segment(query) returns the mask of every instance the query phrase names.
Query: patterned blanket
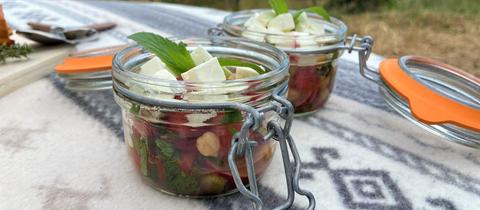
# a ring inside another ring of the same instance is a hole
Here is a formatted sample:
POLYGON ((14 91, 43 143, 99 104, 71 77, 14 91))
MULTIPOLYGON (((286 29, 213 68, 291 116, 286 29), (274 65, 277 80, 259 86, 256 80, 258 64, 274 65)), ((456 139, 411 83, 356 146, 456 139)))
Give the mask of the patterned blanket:
MULTIPOLYGON (((341 59, 334 93, 324 109, 312 116, 295 119, 292 134, 298 145, 304 165, 301 185, 313 191, 317 200, 317 209, 339 210, 348 209, 389 210, 480 210, 480 152, 448 142, 428 133, 405 120, 388 108, 379 95, 376 86, 359 76, 354 56, 346 55, 341 59)), ((172 197, 158 192, 142 183, 128 157, 122 134, 120 110, 113 100, 111 91, 83 92, 72 92, 64 88, 64 84, 54 74, 0 98, 0 195, 0 209, 76 209, 80 210, 93 209, 249 209, 252 205, 240 194, 213 199, 189 199, 172 197)), ((182 37, 206 36, 206 29, 219 23, 227 13, 217 10, 176 5, 118 2, 27 1, 14 0, 3 2, 7 19, 14 28, 25 27, 25 22, 32 20, 47 22, 79 25, 108 20, 117 22, 119 26, 114 30, 104 33, 99 41, 78 45, 79 50, 124 43, 128 34, 138 31, 152 31, 168 35, 182 37)), ((284 177, 277 175, 283 172, 280 154, 276 154, 268 171, 260 181, 261 195, 269 206, 280 203, 285 197, 284 177)), ((306 204, 306 199, 298 197, 292 209, 303 209, 306 204)), ((377 56, 370 65, 375 66, 381 58, 377 56)))

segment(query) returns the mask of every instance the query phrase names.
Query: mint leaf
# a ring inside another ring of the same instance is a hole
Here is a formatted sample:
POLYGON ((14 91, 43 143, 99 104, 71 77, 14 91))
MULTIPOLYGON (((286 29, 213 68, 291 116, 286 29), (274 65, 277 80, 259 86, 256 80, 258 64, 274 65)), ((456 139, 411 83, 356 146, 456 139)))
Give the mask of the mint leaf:
POLYGON ((288 5, 286 1, 287 0, 269 0, 268 2, 273 10, 274 10, 277 15, 284 14, 284 13, 288 13, 288 5))
POLYGON ((159 139, 155 141, 155 143, 157 148, 159 152, 158 155, 163 162, 165 169, 166 186, 171 190, 178 193, 187 194, 193 193, 197 191, 199 187, 197 182, 195 178, 186 174, 187 173, 183 172, 178 164, 179 160, 178 161, 178 156, 172 144, 159 139))
POLYGON ((130 35, 128 38, 132 39, 142 46, 147 50, 154 54, 162 60, 166 65, 172 73, 178 77, 182 73, 187 71, 195 66, 194 62, 184 43, 180 42, 178 44, 170 40, 159 35, 147 32, 141 32, 130 35))
POLYGON ((303 12, 305 12, 303 9, 297 12, 293 15, 295 25, 297 25, 299 20, 298 20, 300 16, 301 16, 303 12))
POLYGON ((236 109, 230 108, 225 110, 224 116, 221 122, 223 124, 237 123, 242 121, 243 119, 243 117, 241 111, 236 109))
POLYGON ((232 75, 232 73, 227 67, 223 66, 222 67, 223 71, 227 79, 232 75))
POLYGON ((140 105, 136 104, 132 104, 131 109, 130 107, 130 112, 133 114, 138 115, 140 111, 140 105))
POLYGON ((133 141, 135 150, 139 156, 140 162, 140 171, 142 175, 147 176, 148 176, 148 152, 146 142, 146 140, 142 138, 143 139, 134 139, 133 141))
POLYGON ((325 20, 330 22, 331 20, 329 13, 322 7, 320 6, 314 6, 316 7, 311 7, 307 9, 307 11, 318 14, 319 15, 325 19, 325 20))
POLYGON ((238 132, 240 132, 235 128, 231 127, 227 127, 228 132, 233 135, 237 133, 238 132))
POLYGON ((221 66, 232 66, 247 67, 251 68, 258 72, 259 74, 263 74, 267 72, 261 68, 257 65, 252 63, 241 61, 236 59, 224 58, 218 58, 218 60, 221 66))

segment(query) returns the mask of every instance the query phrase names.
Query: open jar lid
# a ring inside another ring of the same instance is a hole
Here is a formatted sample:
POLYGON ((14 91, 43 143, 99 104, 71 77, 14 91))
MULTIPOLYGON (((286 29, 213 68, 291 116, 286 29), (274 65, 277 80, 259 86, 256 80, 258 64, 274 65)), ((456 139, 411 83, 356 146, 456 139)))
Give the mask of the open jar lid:
POLYGON ((406 56, 399 59, 388 59, 383 61, 380 65, 381 92, 386 102, 394 109, 402 115, 416 124, 435 134, 445 137, 450 140, 472 147, 480 148, 480 79, 456 68, 431 59, 415 56, 406 56))
POLYGON ((87 91, 111 89, 112 87, 112 75, 111 71, 112 67, 113 54, 127 46, 125 45, 111 47, 101 48, 80 52, 74 53, 71 57, 67 58, 60 64, 55 67, 55 71, 59 77, 65 80, 67 90, 68 89, 78 91, 87 91))

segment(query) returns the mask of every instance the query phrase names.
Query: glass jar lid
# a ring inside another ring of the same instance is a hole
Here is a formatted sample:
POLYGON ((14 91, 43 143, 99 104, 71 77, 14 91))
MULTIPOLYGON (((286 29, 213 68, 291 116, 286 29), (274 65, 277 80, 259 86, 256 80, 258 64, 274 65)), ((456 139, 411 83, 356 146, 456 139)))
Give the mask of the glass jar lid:
POLYGON ((413 122, 429 131, 453 141, 472 147, 480 148, 480 79, 456 68, 428 58, 413 56, 405 56, 398 59, 388 59, 383 61, 380 65, 380 79, 381 91, 387 103, 402 115, 413 122))
POLYGON ((65 80, 66 88, 75 91, 89 91, 111 89, 112 85, 112 76, 111 72, 112 66, 113 54, 126 46, 124 45, 111 47, 101 48, 75 53, 70 57, 65 59, 64 62, 56 66, 55 69, 57 76, 65 80))

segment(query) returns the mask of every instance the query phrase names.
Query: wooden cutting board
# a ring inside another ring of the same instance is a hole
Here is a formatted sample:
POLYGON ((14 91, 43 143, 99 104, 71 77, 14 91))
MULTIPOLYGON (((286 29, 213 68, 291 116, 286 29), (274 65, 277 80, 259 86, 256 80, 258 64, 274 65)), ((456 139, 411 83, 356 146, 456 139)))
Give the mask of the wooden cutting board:
POLYGON ((14 36, 14 40, 18 43, 27 43, 31 45, 34 51, 28 55, 28 58, 16 59, 8 59, 6 63, 0 63, 0 97, 1 97, 17 89, 33 82, 45 76, 54 71, 54 66, 59 63, 61 63, 63 59, 67 57, 74 48, 74 46, 65 44, 66 45, 48 46, 42 46, 18 36, 14 36))

